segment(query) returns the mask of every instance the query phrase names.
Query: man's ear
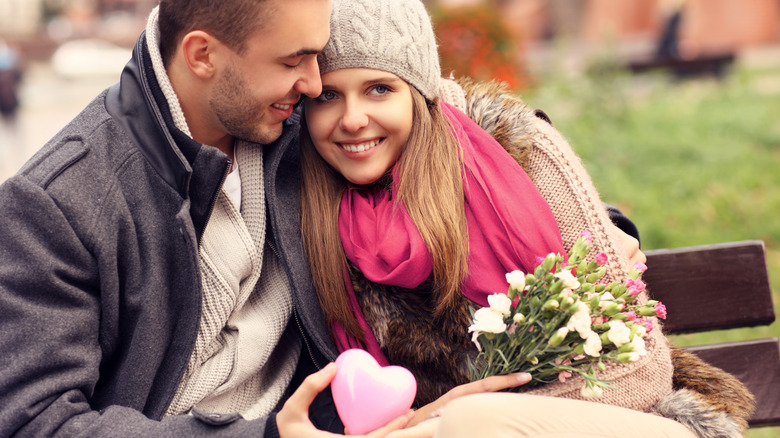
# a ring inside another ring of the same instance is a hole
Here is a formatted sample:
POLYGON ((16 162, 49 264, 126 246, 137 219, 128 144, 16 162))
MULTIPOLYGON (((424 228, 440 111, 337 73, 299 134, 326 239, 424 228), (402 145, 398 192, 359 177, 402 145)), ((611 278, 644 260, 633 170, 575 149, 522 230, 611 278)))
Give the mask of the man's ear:
POLYGON ((208 33, 200 30, 188 32, 182 39, 182 53, 185 61, 189 69, 198 77, 204 79, 210 78, 214 73, 214 52, 219 43, 217 39, 208 33))

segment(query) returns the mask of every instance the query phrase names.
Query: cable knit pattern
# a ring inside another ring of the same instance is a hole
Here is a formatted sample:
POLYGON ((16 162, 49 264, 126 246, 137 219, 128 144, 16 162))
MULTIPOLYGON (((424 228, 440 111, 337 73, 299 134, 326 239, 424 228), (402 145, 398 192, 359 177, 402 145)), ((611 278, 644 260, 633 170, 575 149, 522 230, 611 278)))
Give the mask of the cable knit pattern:
POLYGON ((394 73, 418 89, 427 99, 432 100, 438 96, 441 72, 435 37, 428 14, 423 4, 418 0, 334 0, 331 18, 331 38, 318 58, 321 74, 344 68, 370 68, 394 73))
MULTIPOLYGON (((585 229, 594 235, 590 258, 602 251, 609 256, 606 279, 612 281, 624 278, 630 268, 628 259, 620 250, 616 233, 618 229, 612 224, 593 184, 580 160, 563 137, 548 123, 540 118, 518 98, 510 94, 501 85, 493 83, 475 83, 463 78, 460 83, 464 89, 466 98, 466 113, 499 141, 527 172, 549 204, 561 230, 564 246, 568 251, 585 229)), ((601 402, 647 412, 663 397, 672 392, 672 376, 673 370, 668 343, 659 328, 650 333, 647 344, 648 354, 632 364, 611 364, 600 374, 601 378, 614 381, 615 390, 605 389, 601 402)), ((561 383, 552 383, 531 391, 539 394, 581 399, 582 378, 578 376, 561 383)), ((647 294, 643 293, 639 300, 647 300, 647 294)), ((453 90, 448 95, 458 95, 453 90)), ((453 87, 445 83, 444 87, 453 87)))
POLYGON ((440 92, 439 92, 441 101, 446 102, 465 114, 468 114, 466 96, 464 90, 459 84, 452 79, 446 79, 442 78, 440 82, 440 92))

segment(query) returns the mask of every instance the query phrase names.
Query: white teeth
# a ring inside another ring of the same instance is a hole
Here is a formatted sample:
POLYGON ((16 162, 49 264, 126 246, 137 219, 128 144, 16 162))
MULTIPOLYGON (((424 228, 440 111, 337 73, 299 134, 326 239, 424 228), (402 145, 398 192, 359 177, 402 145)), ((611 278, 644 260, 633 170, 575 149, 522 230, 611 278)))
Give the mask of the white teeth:
POLYGON ((365 151, 371 148, 376 146, 381 140, 374 140, 369 142, 355 145, 340 144, 344 149, 349 152, 360 152, 365 151))
POLYGON ((286 111, 287 110, 292 106, 290 105, 276 104, 272 104, 272 107, 282 110, 286 111))

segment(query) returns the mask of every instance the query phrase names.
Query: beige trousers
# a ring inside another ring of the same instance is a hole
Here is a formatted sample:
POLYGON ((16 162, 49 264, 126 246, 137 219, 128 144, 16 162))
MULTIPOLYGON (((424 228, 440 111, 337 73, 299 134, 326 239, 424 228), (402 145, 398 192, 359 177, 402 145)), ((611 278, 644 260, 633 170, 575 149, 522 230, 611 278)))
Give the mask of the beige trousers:
POLYGON ((596 437, 617 438, 653 438, 660 437, 683 438, 696 438, 695 434, 678 422, 658 416, 619 407, 592 402, 512 393, 482 393, 461 397, 450 402, 444 410, 435 438, 504 438, 533 437, 556 438, 596 437))

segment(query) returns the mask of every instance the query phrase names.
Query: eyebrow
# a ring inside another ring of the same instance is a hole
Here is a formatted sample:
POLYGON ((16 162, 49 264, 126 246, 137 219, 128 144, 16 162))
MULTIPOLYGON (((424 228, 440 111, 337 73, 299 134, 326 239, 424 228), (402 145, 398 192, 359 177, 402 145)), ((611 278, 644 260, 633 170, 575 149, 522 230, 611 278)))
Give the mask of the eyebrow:
POLYGON ((292 58, 310 55, 316 55, 320 53, 320 50, 316 49, 309 49, 305 48, 303 49, 297 51, 297 52, 284 56, 280 57, 283 58, 292 58))
POLYGON ((384 76, 386 77, 382 77, 365 81, 363 86, 373 85, 379 83, 381 83, 403 81, 401 78, 393 76, 384 76))

